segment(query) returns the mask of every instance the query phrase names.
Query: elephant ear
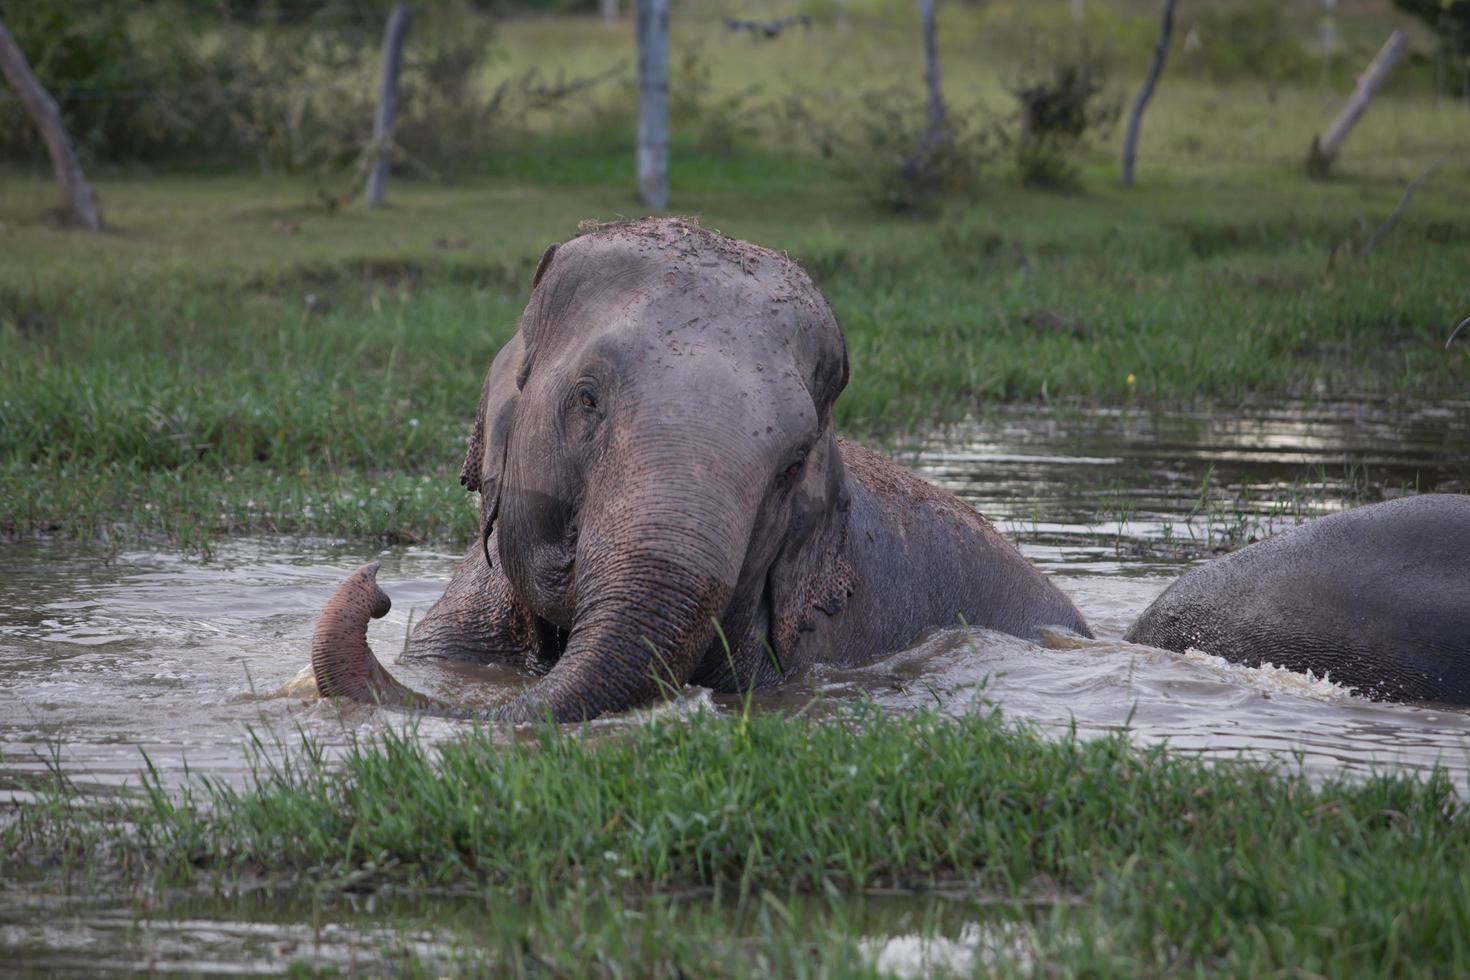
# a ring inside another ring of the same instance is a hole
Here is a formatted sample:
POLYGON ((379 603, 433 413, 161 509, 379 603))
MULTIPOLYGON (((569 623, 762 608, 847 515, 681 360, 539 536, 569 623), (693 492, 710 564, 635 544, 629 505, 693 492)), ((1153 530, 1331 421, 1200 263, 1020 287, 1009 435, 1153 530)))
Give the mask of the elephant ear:
POLYGON ((816 629, 822 619, 836 616, 845 606, 854 586, 854 574, 848 556, 848 513, 851 502, 846 489, 846 474, 832 420, 833 405, 849 381, 849 361, 845 336, 828 303, 803 272, 800 278, 809 292, 799 306, 798 357, 805 370, 807 388, 816 410, 821 433, 808 457, 802 481, 795 490, 794 510, 786 541, 770 572, 772 631, 770 642, 781 666, 791 660, 801 633, 816 629))
POLYGON ((769 574, 772 630, 770 641, 783 675, 787 663, 791 662, 801 633, 814 630, 824 618, 834 617, 844 608, 854 588, 853 570, 848 557, 848 514, 851 502, 846 490, 846 477, 836 437, 829 426, 809 455, 802 483, 796 488, 795 512, 788 537, 769 574))
MULTIPOLYGON (((498 513, 504 471, 515 408, 523 379, 523 364, 526 360, 523 331, 518 331, 496 356, 485 378, 460 477, 460 483, 469 490, 480 494, 480 530, 482 545, 489 562, 488 541, 498 513)), ((532 294, 540 284, 558 249, 558 243, 552 243, 543 253, 533 276, 532 294)))
POLYGON ((800 317, 799 343, 802 349, 799 356, 805 365, 806 383, 818 415, 819 424, 825 433, 831 429, 833 404, 849 382, 850 368, 845 336, 832 310, 815 286, 805 279, 810 291, 800 317))
POLYGON ((553 242, 545 249, 534 273, 532 287, 533 291, 541 282, 561 244, 553 242))
POLYGON ((499 352, 486 375, 460 478, 461 484, 469 490, 480 494, 480 531, 482 542, 487 542, 498 513, 507 449, 519 392, 516 383, 523 356, 523 344, 519 331, 499 352))

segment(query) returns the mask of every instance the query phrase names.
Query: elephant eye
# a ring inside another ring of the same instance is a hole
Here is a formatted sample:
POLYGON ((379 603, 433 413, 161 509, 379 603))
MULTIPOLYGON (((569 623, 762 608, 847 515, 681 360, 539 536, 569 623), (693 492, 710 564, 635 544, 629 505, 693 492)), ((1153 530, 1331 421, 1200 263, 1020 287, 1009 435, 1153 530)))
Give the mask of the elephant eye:
POLYGON ((583 409, 589 411, 595 411, 599 404, 596 391, 592 384, 584 380, 576 385, 574 392, 574 401, 583 409))
POLYGON ((795 461, 791 464, 782 472, 781 477, 784 482, 789 482, 794 481, 801 471, 805 461, 805 459, 795 461))

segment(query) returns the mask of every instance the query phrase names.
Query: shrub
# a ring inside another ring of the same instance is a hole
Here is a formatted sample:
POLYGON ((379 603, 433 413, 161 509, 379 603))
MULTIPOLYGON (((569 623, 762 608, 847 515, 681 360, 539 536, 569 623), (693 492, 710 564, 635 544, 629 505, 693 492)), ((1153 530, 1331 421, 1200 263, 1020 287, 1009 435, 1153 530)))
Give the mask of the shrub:
POLYGON ((1189 27, 1182 57, 1183 66, 1215 81, 1227 81, 1245 77, 1265 83, 1269 97, 1274 100, 1276 89, 1283 83, 1310 78, 1317 69, 1315 60, 1310 58, 1300 42, 1292 33, 1286 19, 1286 5, 1276 0, 1249 0, 1245 3, 1229 5, 1225 10, 1204 10, 1189 27))
POLYGON ((1014 148, 1017 171, 1025 184, 1060 187, 1076 180, 1077 160, 1091 140, 1108 134, 1119 117, 1121 103, 1106 90, 1107 65, 1105 59, 1083 46, 1060 49, 1045 67, 1031 69, 1008 89, 1018 102, 1015 132, 1007 136, 1014 148))
MULTIPOLYGON (((54 3, 20 4, 6 18, 42 81, 58 98, 67 124, 87 156, 104 161, 233 165, 252 161, 262 169, 310 176, 325 201, 338 197, 332 188, 360 175, 369 145, 377 95, 383 2, 361 5, 329 0, 291 6, 293 17, 276 17, 270 0, 230 0, 214 7, 200 1, 148 5, 125 16, 127 4, 58 0, 54 3)), ((408 166, 434 173, 475 165, 490 145, 518 132, 531 114, 553 110, 592 80, 548 80, 533 71, 488 91, 480 84, 494 31, 494 20, 463 0, 418 6, 408 40, 393 150, 408 166)), ((14 102, 0 102, 0 159, 45 160, 44 147, 25 113, 14 102)))
POLYGON ((1453 79, 1449 89, 1470 99, 1470 0, 1394 0, 1394 7, 1420 19, 1432 29, 1439 38, 1441 63, 1459 76, 1457 85, 1453 79))
MULTIPOLYGON (((683 46, 670 71, 669 112, 671 128, 692 134, 697 147, 714 155, 730 157, 740 143, 757 135, 758 129, 755 118, 758 108, 754 102, 759 86, 749 87, 724 96, 715 95, 712 69, 700 46, 696 43, 683 46)), ((627 104, 635 104, 636 90, 628 93, 627 104)))
POLYGON ((818 155, 833 162, 859 185, 866 197, 878 207, 895 211, 927 210, 949 196, 961 195, 973 190, 986 163, 993 157, 994 127, 980 121, 978 113, 949 108, 939 139, 927 140, 928 121, 925 97, 902 86, 869 89, 850 97, 828 95, 816 100, 792 95, 780 114, 791 131, 803 135, 818 155))

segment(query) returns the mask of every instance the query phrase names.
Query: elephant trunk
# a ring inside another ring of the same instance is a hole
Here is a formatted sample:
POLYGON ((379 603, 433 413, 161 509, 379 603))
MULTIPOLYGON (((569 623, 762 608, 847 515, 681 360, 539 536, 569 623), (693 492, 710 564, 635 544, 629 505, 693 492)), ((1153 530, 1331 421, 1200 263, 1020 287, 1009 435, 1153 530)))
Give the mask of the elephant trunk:
POLYGON ((559 722, 582 720, 646 703, 683 686, 716 637, 717 624, 734 593, 754 521, 755 506, 744 503, 751 494, 750 469, 727 460, 717 467, 705 462, 676 468, 651 464, 637 469, 659 477, 603 495, 605 503, 581 530, 576 557, 576 610, 565 650, 551 671, 523 694, 500 708, 482 711, 452 706, 412 691, 395 680, 373 656, 364 639, 369 611, 377 617, 387 612, 387 599, 373 581, 377 564, 364 567, 344 582, 322 615, 313 647, 313 666, 322 694, 411 708, 445 716, 516 723, 550 717, 559 722))
POLYGON ((752 468, 701 459, 702 453, 647 462, 630 470, 656 475, 631 486, 601 487, 599 506, 585 515, 576 553, 576 610, 565 651, 548 675, 501 711, 506 720, 521 721, 549 714, 559 721, 575 721, 648 702, 683 687, 716 637, 718 624, 736 588, 754 521, 754 504, 746 505, 752 468))
POLYGON ((338 588, 328 602, 315 627, 311 650, 312 665, 319 692, 325 697, 340 697, 357 701, 374 702, 423 710, 434 708, 434 702, 399 683, 376 659, 366 641, 366 630, 370 619, 384 617, 391 608, 391 600, 375 582, 380 563, 372 562, 356 570, 338 588))

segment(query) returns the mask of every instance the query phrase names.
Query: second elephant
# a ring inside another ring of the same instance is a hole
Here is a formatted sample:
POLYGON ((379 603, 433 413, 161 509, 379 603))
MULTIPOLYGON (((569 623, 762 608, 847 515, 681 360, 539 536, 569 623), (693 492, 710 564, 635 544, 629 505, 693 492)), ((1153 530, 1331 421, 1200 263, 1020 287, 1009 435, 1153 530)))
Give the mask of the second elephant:
POLYGON ((1177 651, 1193 648, 1250 666, 1266 664, 1326 676, 1366 697, 1383 700, 1470 704, 1470 497, 1450 494, 1425 494, 1357 508, 1319 519, 1200 566, 1181 577, 1143 613, 1125 636, 1130 641, 1177 651))

